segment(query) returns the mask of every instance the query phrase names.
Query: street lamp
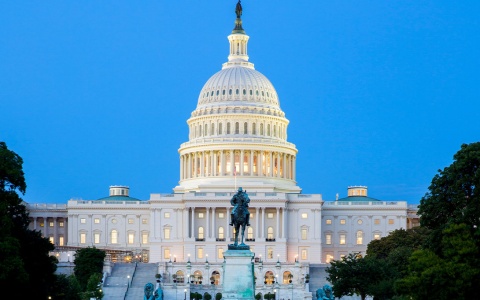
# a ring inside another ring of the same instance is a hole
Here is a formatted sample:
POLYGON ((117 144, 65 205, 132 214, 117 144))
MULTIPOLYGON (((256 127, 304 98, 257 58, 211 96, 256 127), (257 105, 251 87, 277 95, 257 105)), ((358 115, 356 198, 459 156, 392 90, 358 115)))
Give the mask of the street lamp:
POLYGON ((184 289, 184 300, 186 300, 186 297, 187 289, 184 289))
POLYGON ((278 290, 274 289, 274 299, 276 300, 276 291, 278 290))
POLYGON ((127 286, 129 289, 130 283, 130 275, 127 275, 127 286))

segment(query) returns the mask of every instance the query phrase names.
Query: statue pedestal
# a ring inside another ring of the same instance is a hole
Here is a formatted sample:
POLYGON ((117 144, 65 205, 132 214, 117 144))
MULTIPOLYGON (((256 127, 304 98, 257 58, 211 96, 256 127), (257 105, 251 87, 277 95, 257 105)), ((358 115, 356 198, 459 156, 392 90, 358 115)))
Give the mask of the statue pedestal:
POLYGON ((254 300, 255 289, 254 282, 254 266, 252 260, 255 254, 248 250, 228 250, 223 253, 225 259, 225 263, 223 281, 224 279, 223 286, 222 299, 249 300, 254 300))

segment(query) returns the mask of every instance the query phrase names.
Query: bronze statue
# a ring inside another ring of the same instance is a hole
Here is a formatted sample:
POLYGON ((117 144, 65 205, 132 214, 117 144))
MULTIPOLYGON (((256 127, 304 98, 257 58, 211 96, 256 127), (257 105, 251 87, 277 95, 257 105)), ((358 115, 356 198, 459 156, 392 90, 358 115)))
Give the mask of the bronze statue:
POLYGON ((235 12, 237 16, 237 18, 240 18, 242 14, 243 9, 242 8, 241 4, 241 0, 239 0, 236 6, 235 12))
POLYGON ((244 241, 244 232, 246 226, 250 226, 249 222, 250 216, 248 209, 248 204, 250 200, 246 191, 242 191, 242 187, 239 187, 237 193, 231 198, 230 202, 234 207, 231 213, 231 219, 230 226, 234 226, 235 230, 235 241, 233 247, 238 247, 238 237, 241 225, 241 245, 246 246, 243 241, 244 241))

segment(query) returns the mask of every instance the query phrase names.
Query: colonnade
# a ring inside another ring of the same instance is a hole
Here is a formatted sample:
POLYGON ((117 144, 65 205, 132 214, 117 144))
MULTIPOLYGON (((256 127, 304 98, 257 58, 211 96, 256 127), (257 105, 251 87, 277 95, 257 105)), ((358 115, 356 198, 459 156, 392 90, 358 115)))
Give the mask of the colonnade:
POLYGON ((270 151, 254 150, 239 150, 229 149, 231 150, 204 151, 200 151, 183 154, 180 158, 180 180, 201 177, 233 176, 235 171, 237 176, 258 176, 280 178, 284 179, 295 180, 296 176, 296 157, 291 154, 270 151))
POLYGON ((68 218, 60 217, 39 216, 37 217, 31 217, 31 224, 33 224, 33 230, 37 230, 41 232, 43 237, 50 239, 54 245, 63 246, 67 245, 67 227, 68 229, 67 222, 68 218), (53 223, 53 226, 50 226, 50 219, 53 223), (40 225, 42 220, 43 222, 43 227, 40 225), (60 223, 63 222, 63 225, 60 223))

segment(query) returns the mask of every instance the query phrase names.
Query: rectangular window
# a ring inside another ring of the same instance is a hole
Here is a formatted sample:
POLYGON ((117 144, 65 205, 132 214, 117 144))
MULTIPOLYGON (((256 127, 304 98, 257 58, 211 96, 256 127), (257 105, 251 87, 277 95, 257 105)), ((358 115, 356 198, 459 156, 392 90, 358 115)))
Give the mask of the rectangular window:
POLYGON ((129 218, 128 220, 128 224, 134 224, 134 219, 133 218, 129 218))
POLYGON ((148 233, 142 233, 142 244, 148 244, 148 233))
POLYGON ((128 244, 134 244, 134 233, 128 233, 128 244))
POLYGON ((59 246, 64 246, 64 238, 65 237, 61 236, 59 238, 59 246))
POLYGON ((44 227, 44 223, 42 222, 38 225, 40 225, 40 227, 44 227))
POLYGON ((94 233, 94 242, 95 244, 99 244, 100 242, 100 233, 94 233))
POLYGON ((301 259, 303 260, 307 260, 308 258, 308 253, 307 249, 302 249, 301 252, 301 259))
POLYGON ((326 263, 330 263, 333 259, 333 255, 331 254, 326 254, 326 263))
POLYGON ((217 258, 219 259, 223 259, 223 255, 224 249, 222 248, 218 248, 217 253, 217 258))
POLYGON ((166 260, 171 258, 171 256, 170 249, 168 248, 164 248, 164 259, 166 260))
POLYGON ((267 251, 267 258, 269 259, 273 259, 273 248, 268 248, 267 251))
POLYGON ((325 243, 329 245, 332 244, 332 235, 330 234, 326 234, 325 237, 325 243))
POLYGON ((223 219, 225 217, 224 214, 225 213, 220 212, 219 214, 218 212, 218 217, 219 219, 223 219))
POLYGON ((394 219, 389 219, 388 222, 389 225, 393 225, 394 223, 394 219))
POLYGON ((203 219, 204 217, 204 213, 200 212, 199 214, 198 212, 198 217, 199 219, 203 219))
POLYGON ((363 243, 363 232, 359 231, 357 232, 356 243, 358 245, 362 245, 363 243))
POLYGON ((148 224, 148 220, 146 219, 142 219, 142 224, 148 224))
POLYGON ((345 219, 341 219, 340 222, 341 225, 345 225, 346 224, 346 220, 345 219))
POLYGON ((171 218, 170 217, 170 212, 165 212, 164 214, 164 218, 167 219, 171 218))
POLYGON ((250 219, 252 220, 254 217, 254 213, 250 213, 250 219))
POLYGON ((59 224, 59 227, 64 227, 64 223, 65 222, 61 221, 57 224, 59 224))
POLYGON ((54 222, 52 221, 49 222, 49 227, 54 227, 54 222))
POLYGON ((80 233, 80 242, 81 244, 85 244, 86 242, 86 233, 80 233))
POLYGON ((332 220, 330 219, 326 219, 326 223, 327 225, 331 225, 332 224, 332 220))
POLYGON ((50 237, 49 238, 50 243, 55 244, 54 237, 52 236, 50 237))
POLYGON ((306 240, 307 238, 307 230, 306 228, 302 228, 301 231, 301 238, 302 240, 306 240))
POLYGON ((81 218, 80 221, 81 224, 86 224, 86 219, 85 218, 81 218))
POLYGON ((164 239, 170 239, 170 232, 171 232, 170 228, 164 228, 164 239))
POLYGON ((301 216, 302 219, 307 219, 308 218, 308 214, 306 213, 302 213, 301 216))
POLYGON ((100 224, 100 219, 99 218, 95 218, 94 220, 94 224, 100 224))
POLYGON ((273 219, 273 213, 267 213, 267 218, 269 219, 273 219))
POLYGON ((198 259, 202 259, 204 256, 204 252, 203 250, 205 249, 201 248, 198 248, 197 251, 197 257, 198 259))
POLYGON ((379 225, 380 223, 380 219, 375 219, 374 222, 375 225, 379 225))
POLYGON ((117 244, 118 242, 118 232, 116 230, 112 230, 111 235, 111 243, 113 244, 117 244))
POLYGON ((340 234, 340 243, 341 245, 345 245, 346 243, 346 235, 344 234, 340 234))
POLYGON ((374 240, 379 240, 381 238, 380 234, 376 233, 375 235, 374 233, 374 240))

